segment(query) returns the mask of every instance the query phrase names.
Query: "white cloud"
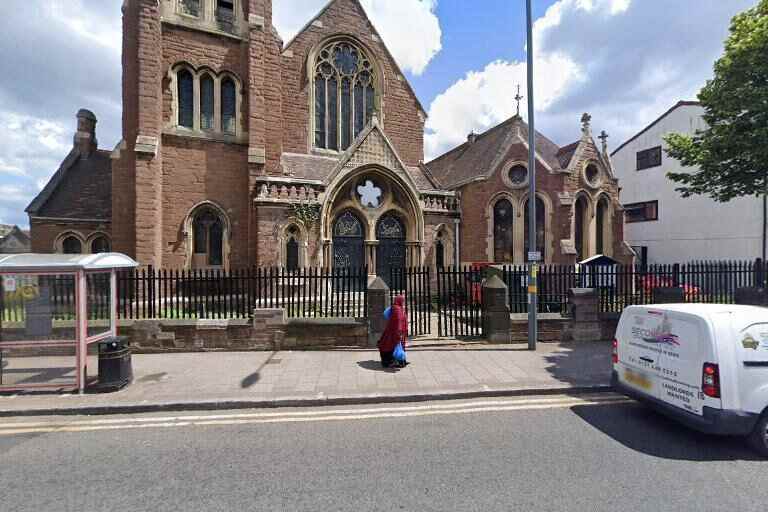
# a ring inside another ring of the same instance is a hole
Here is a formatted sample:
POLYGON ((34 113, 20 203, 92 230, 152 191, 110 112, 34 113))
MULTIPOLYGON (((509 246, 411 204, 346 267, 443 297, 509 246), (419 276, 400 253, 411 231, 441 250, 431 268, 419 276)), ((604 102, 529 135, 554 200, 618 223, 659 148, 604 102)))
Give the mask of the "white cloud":
MULTIPOLYGON (((437 0, 361 0, 363 7, 401 68, 416 75, 422 74, 431 60, 442 48, 441 41, 442 33, 436 13, 437 0)), ((327 0, 287 0, 273 3, 273 23, 286 42, 293 38, 300 29, 327 4, 327 0)))
MULTIPOLYGON (((614 147, 681 99, 693 99, 711 73, 713 62, 721 53, 730 18, 735 14, 754 5, 756 0, 734 0, 727 2, 641 0, 558 0, 534 23, 535 93, 538 129, 560 143, 570 142, 579 136, 579 119, 582 112, 592 112, 595 128, 609 131, 614 147)), ((525 90, 526 63, 497 61, 478 71, 471 71, 435 99, 430 106, 425 141, 426 156, 428 160, 464 141, 469 130, 482 131, 513 115, 515 87, 519 82, 525 90)))

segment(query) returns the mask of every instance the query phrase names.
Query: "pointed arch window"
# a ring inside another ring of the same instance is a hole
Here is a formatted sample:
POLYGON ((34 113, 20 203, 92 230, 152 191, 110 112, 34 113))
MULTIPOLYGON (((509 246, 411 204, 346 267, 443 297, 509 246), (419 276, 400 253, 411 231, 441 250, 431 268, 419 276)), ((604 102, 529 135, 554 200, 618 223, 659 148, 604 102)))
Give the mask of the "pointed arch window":
MULTIPOLYGON (((546 241, 546 214, 544 201, 538 197, 536 199, 536 248, 535 250, 541 254, 542 260, 546 257, 545 253, 546 241)), ((529 204, 529 200, 525 201, 525 225, 524 242, 526 257, 528 253, 532 251, 530 241, 529 229, 530 223, 529 204)))
POLYGON ((70 235, 65 238, 62 242, 62 254, 82 254, 82 243, 76 236, 70 235))
POLYGON ((236 87, 234 82, 231 78, 227 77, 222 81, 221 88, 221 111, 222 119, 221 123, 222 129, 225 133, 232 134, 236 133, 236 87))
POLYGON ((345 151, 357 136, 371 120, 375 109, 376 94, 374 82, 375 76, 372 62, 361 48, 347 41, 335 41, 322 48, 315 63, 314 74, 314 105, 315 115, 314 122, 315 148, 345 151))
POLYGON ((513 207, 509 200, 505 199, 500 199, 494 206, 493 216, 494 228, 494 262, 499 263, 513 263, 513 207))
POLYGON ((596 248, 597 254, 605 254, 610 250, 609 247, 610 233, 608 232, 609 226, 608 216, 609 206, 608 201, 605 197, 601 197, 597 204, 596 219, 596 248))
POLYGON ((110 252, 111 249, 109 240, 104 236, 97 236, 91 243, 91 253, 96 254, 110 252))
POLYGON ((203 208, 195 216, 193 220, 193 236, 194 266, 202 267, 209 266, 221 266, 223 263, 223 241, 224 225, 222 220, 214 211, 209 208, 203 208))
POLYGON ((299 245, 299 229, 295 226, 290 226, 287 231, 286 252, 286 271, 295 271, 300 268, 299 245))
POLYGON ((587 236, 588 234, 588 222, 587 218, 588 208, 587 202, 583 195, 577 199, 575 206, 575 227, 574 231, 575 239, 575 247, 577 254, 577 261, 581 261, 587 258, 588 244, 587 236))
POLYGON ((206 74, 201 78, 200 86, 201 120, 200 118, 201 129, 206 130, 214 130, 214 80, 210 75, 206 74))
POLYGON ((178 123, 179 125, 190 129, 194 127, 194 79, 192 73, 185 69, 178 72, 177 78, 178 84, 178 123))

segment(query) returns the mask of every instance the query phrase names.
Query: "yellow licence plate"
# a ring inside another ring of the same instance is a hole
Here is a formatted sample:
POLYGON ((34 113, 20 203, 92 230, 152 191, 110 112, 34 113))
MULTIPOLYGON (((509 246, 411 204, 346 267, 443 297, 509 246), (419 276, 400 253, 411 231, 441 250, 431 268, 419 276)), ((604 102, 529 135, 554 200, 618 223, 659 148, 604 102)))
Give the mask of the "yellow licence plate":
POLYGON ((627 369, 625 372, 625 380, 629 383, 645 390, 650 390, 652 386, 652 383, 648 377, 640 373, 635 372, 631 370, 627 369))

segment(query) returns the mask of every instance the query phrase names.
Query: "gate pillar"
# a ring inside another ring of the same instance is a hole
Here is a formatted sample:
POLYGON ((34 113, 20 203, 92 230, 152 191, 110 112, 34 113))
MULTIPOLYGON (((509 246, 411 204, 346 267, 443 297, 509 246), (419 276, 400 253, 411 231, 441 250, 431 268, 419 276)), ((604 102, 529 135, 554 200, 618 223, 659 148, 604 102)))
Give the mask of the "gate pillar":
POLYGON ((511 325, 509 304, 508 299, 508 289, 506 285, 496 274, 485 281, 482 288, 483 324, 483 333, 485 338, 492 343, 511 343, 510 329, 511 325))
POLYGON ((390 289, 381 277, 376 277, 368 286, 368 309, 367 313, 369 326, 369 330, 368 343, 369 347, 375 347, 378 341, 385 330, 387 321, 383 317, 384 310, 389 306, 389 293, 390 289))

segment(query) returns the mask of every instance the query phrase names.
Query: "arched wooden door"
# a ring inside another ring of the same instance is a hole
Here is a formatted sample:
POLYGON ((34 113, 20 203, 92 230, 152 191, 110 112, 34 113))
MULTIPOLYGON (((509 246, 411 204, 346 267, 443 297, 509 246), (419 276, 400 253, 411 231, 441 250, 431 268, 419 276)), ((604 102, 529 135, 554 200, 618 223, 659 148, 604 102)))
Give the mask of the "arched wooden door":
POLYGON ((391 278, 392 269, 406 268, 406 231, 403 222, 395 215, 390 212, 381 217, 377 224, 376 233, 378 241, 376 262, 377 266, 377 275, 380 277, 391 287, 393 283, 390 282, 391 278))
POLYGON ((346 211, 339 216, 334 223, 333 230, 333 268, 361 269, 365 264, 364 247, 364 232, 362 223, 353 213, 346 211))

